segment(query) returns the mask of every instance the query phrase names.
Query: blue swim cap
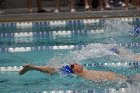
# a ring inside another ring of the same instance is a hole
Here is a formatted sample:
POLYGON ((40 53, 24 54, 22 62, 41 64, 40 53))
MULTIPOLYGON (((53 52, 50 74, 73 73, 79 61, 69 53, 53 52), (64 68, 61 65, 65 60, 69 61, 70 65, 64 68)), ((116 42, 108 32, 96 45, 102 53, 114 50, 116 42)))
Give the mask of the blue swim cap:
POLYGON ((133 31, 130 31, 130 33, 134 34, 136 36, 140 35, 140 27, 135 27, 133 31))
POLYGON ((118 54, 119 51, 115 48, 111 48, 110 51, 111 51, 118 54))
POLYGON ((65 65, 67 66, 63 66, 61 69, 62 72, 63 70, 63 73, 74 73, 69 65, 65 65))

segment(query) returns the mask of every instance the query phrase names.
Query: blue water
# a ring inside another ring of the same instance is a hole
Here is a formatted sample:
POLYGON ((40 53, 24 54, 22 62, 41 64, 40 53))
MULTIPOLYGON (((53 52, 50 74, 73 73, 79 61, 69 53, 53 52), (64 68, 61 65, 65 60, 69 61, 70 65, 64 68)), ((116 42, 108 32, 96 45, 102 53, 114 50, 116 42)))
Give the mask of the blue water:
MULTIPOLYGON (((63 64, 73 63, 74 60, 83 65, 85 64, 96 63, 104 63, 131 62, 131 60, 121 58, 112 54, 113 55, 106 55, 104 56, 98 51, 100 56, 99 58, 96 53, 94 54, 87 51, 94 51, 95 47, 91 47, 93 43, 94 45, 103 44, 116 44, 121 45, 125 48, 134 53, 139 53, 140 51, 139 46, 140 48, 140 38, 136 37, 131 34, 129 34, 129 30, 133 30, 136 26, 140 26, 140 22, 135 20, 139 20, 139 18, 133 18, 133 22, 123 22, 118 19, 100 19, 100 22, 94 24, 90 24, 84 25, 81 21, 77 21, 74 23, 68 22, 66 26, 51 26, 47 23, 41 24, 38 22, 34 23, 34 25, 30 27, 23 27, 25 26, 18 27, 13 23, 9 25, 4 25, 7 23, 1 23, 0 28, 0 49, 1 47, 0 56, 0 67, 17 66, 21 66, 26 64, 41 65, 46 65, 50 64, 52 65, 59 66, 63 64), (59 49, 55 50, 50 48, 43 50, 36 49, 31 51, 23 52, 7 52, 6 48, 24 47, 28 47, 49 46, 59 46, 62 45, 74 45, 79 47, 71 50, 69 49, 59 49), (22 32, 33 32, 33 36, 19 37, 14 37, 13 33, 19 33, 22 32), (82 45, 87 46, 87 45, 91 46, 90 48, 86 48, 82 54, 89 54, 83 60, 78 52, 84 49, 82 45), (72 35, 62 35, 54 34, 53 31, 70 31, 72 35), (95 30, 98 29, 102 29, 106 32, 100 33, 90 32, 90 30, 95 30), (78 55, 73 55, 76 53, 78 55), (138 45, 135 44, 138 43, 138 45)), ((75 75, 70 77, 65 77, 61 75, 57 74, 51 75, 52 76, 39 72, 31 71, 22 76, 18 76, 18 72, 0 72, 0 93, 14 93, 37 92, 50 91, 54 91, 65 90, 63 91, 70 90, 77 91, 77 93, 114 93, 110 91, 110 87, 121 93, 120 88, 129 88, 127 87, 120 86, 118 82, 98 82, 100 83, 85 80, 75 75)), ((140 72, 139 68, 134 68, 130 69, 129 67, 125 67, 99 66, 93 67, 86 67, 87 69, 98 70, 111 71, 129 76, 140 72)), ((132 88, 131 90, 123 93, 127 93, 131 93, 132 88)), ((139 84, 138 81, 135 85, 139 84)), ((136 92, 139 93, 140 91, 136 92)))

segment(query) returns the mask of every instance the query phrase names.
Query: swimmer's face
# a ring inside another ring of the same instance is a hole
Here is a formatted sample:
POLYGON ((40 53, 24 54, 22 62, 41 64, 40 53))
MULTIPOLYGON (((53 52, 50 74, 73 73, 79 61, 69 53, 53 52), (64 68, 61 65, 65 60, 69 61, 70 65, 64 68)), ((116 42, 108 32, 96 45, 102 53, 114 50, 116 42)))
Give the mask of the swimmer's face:
POLYGON ((74 72, 75 72, 79 73, 83 71, 83 66, 80 65, 76 63, 75 64, 71 64, 70 66, 73 71, 74 72))

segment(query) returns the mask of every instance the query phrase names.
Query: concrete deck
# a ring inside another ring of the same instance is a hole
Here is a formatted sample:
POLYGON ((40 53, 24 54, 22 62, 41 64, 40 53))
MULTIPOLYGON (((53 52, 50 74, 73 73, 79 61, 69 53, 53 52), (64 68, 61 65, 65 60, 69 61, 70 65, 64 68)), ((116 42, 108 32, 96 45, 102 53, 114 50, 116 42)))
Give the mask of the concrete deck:
POLYGON ((117 9, 117 8, 110 10, 99 11, 99 10, 90 11, 86 11, 81 9, 78 9, 77 12, 72 13, 67 9, 66 8, 62 9, 62 12, 58 13, 54 13, 52 8, 51 11, 47 13, 37 13, 35 12, 31 13, 27 13, 27 9, 14 9, 2 10, 2 12, 0 14, 0 22, 7 22, 24 21, 34 21, 51 20, 60 20, 77 19, 82 19, 99 18, 110 18, 127 17, 140 17, 140 11, 139 11, 135 9, 131 9, 127 11, 126 11, 123 9, 117 9))

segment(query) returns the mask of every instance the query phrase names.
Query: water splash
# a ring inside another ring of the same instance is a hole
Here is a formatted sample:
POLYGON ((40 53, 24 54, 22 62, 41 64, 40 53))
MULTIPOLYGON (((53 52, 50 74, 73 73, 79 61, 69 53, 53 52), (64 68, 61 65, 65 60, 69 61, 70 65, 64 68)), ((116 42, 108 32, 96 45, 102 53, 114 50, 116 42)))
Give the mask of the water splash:
POLYGON ((95 33, 91 34, 92 35, 96 36, 93 38, 101 38, 110 37, 123 36, 127 36, 131 34, 129 32, 133 30, 135 28, 127 22, 122 20, 119 18, 113 18, 111 19, 106 19, 103 24, 103 27, 102 27, 104 31, 104 33, 100 33, 95 35, 95 33))
POLYGON ((69 55, 63 54, 58 54, 58 55, 50 59, 49 62, 46 63, 50 66, 58 67, 58 68, 63 66, 66 65, 75 63, 79 63, 79 62, 73 59, 73 57, 68 54, 69 55))
POLYGON ((121 46, 116 44, 107 44, 96 43, 92 44, 89 44, 85 47, 80 50, 76 51, 74 51, 70 54, 73 55, 73 58, 79 61, 85 60, 92 59, 100 57, 102 57, 107 56, 105 57, 106 59, 108 55, 109 56, 108 58, 111 56, 113 60, 111 61, 125 61, 123 60, 128 61, 133 60, 134 53, 133 55, 132 51, 129 50, 124 48, 124 47, 121 46), (112 48, 116 48, 120 51, 119 55, 112 51, 109 50, 112 48), (116 57, 113 57, 114 56, 116 57))
POLYGON ((82 63, 83 65, 82 61, 86 61, 91 60, 92 62, 95 58, 96 61, 96 59, 100 61, 115 62, 129 62, 135 60, 133 59, 135 55, 134 56, 133 52, 128 49, 125 48, 119 45, 115 44, 105 44, 97 43, 91 44, 93 43, 89 44, 82 48, 81 50, 77 50, 71 51, 66 54, 59 54, 54 57, 53 58, 49 60, 48 65, 53 66, 61 67, 61 66, 69 64, 77 63, 81 64, 82 63), (115 49, 119 50, 119 54, 117 54, 113 51, 110 50, 113 48, 117 48, 115 49), (99 59, 101 58, 102 60, 99 59))
POLYGON ((109 45, 105 44, 96 43, 94 44, 90 44, 85 47, 82 49, 78 51, 73 51, 72 55, 74 55, 74 58, 80 60, 78 61, 90 59, 98 57, 100 57, 108 55, 117 55, 111 51, 108 50, 114 46, 111 44, 107 44, 109 45))
POLYGON ((105 24, 104 22, 105 26, 104 25, 105 32, 109 33, 109 35, 117 36, 124 35, 128 35, 130 30, 134 29, 133 28, 133 26, 128 23, 129 22, 124 21, 119 18, 113 18, 115 19, 111 19, 105 20, 105 24))

